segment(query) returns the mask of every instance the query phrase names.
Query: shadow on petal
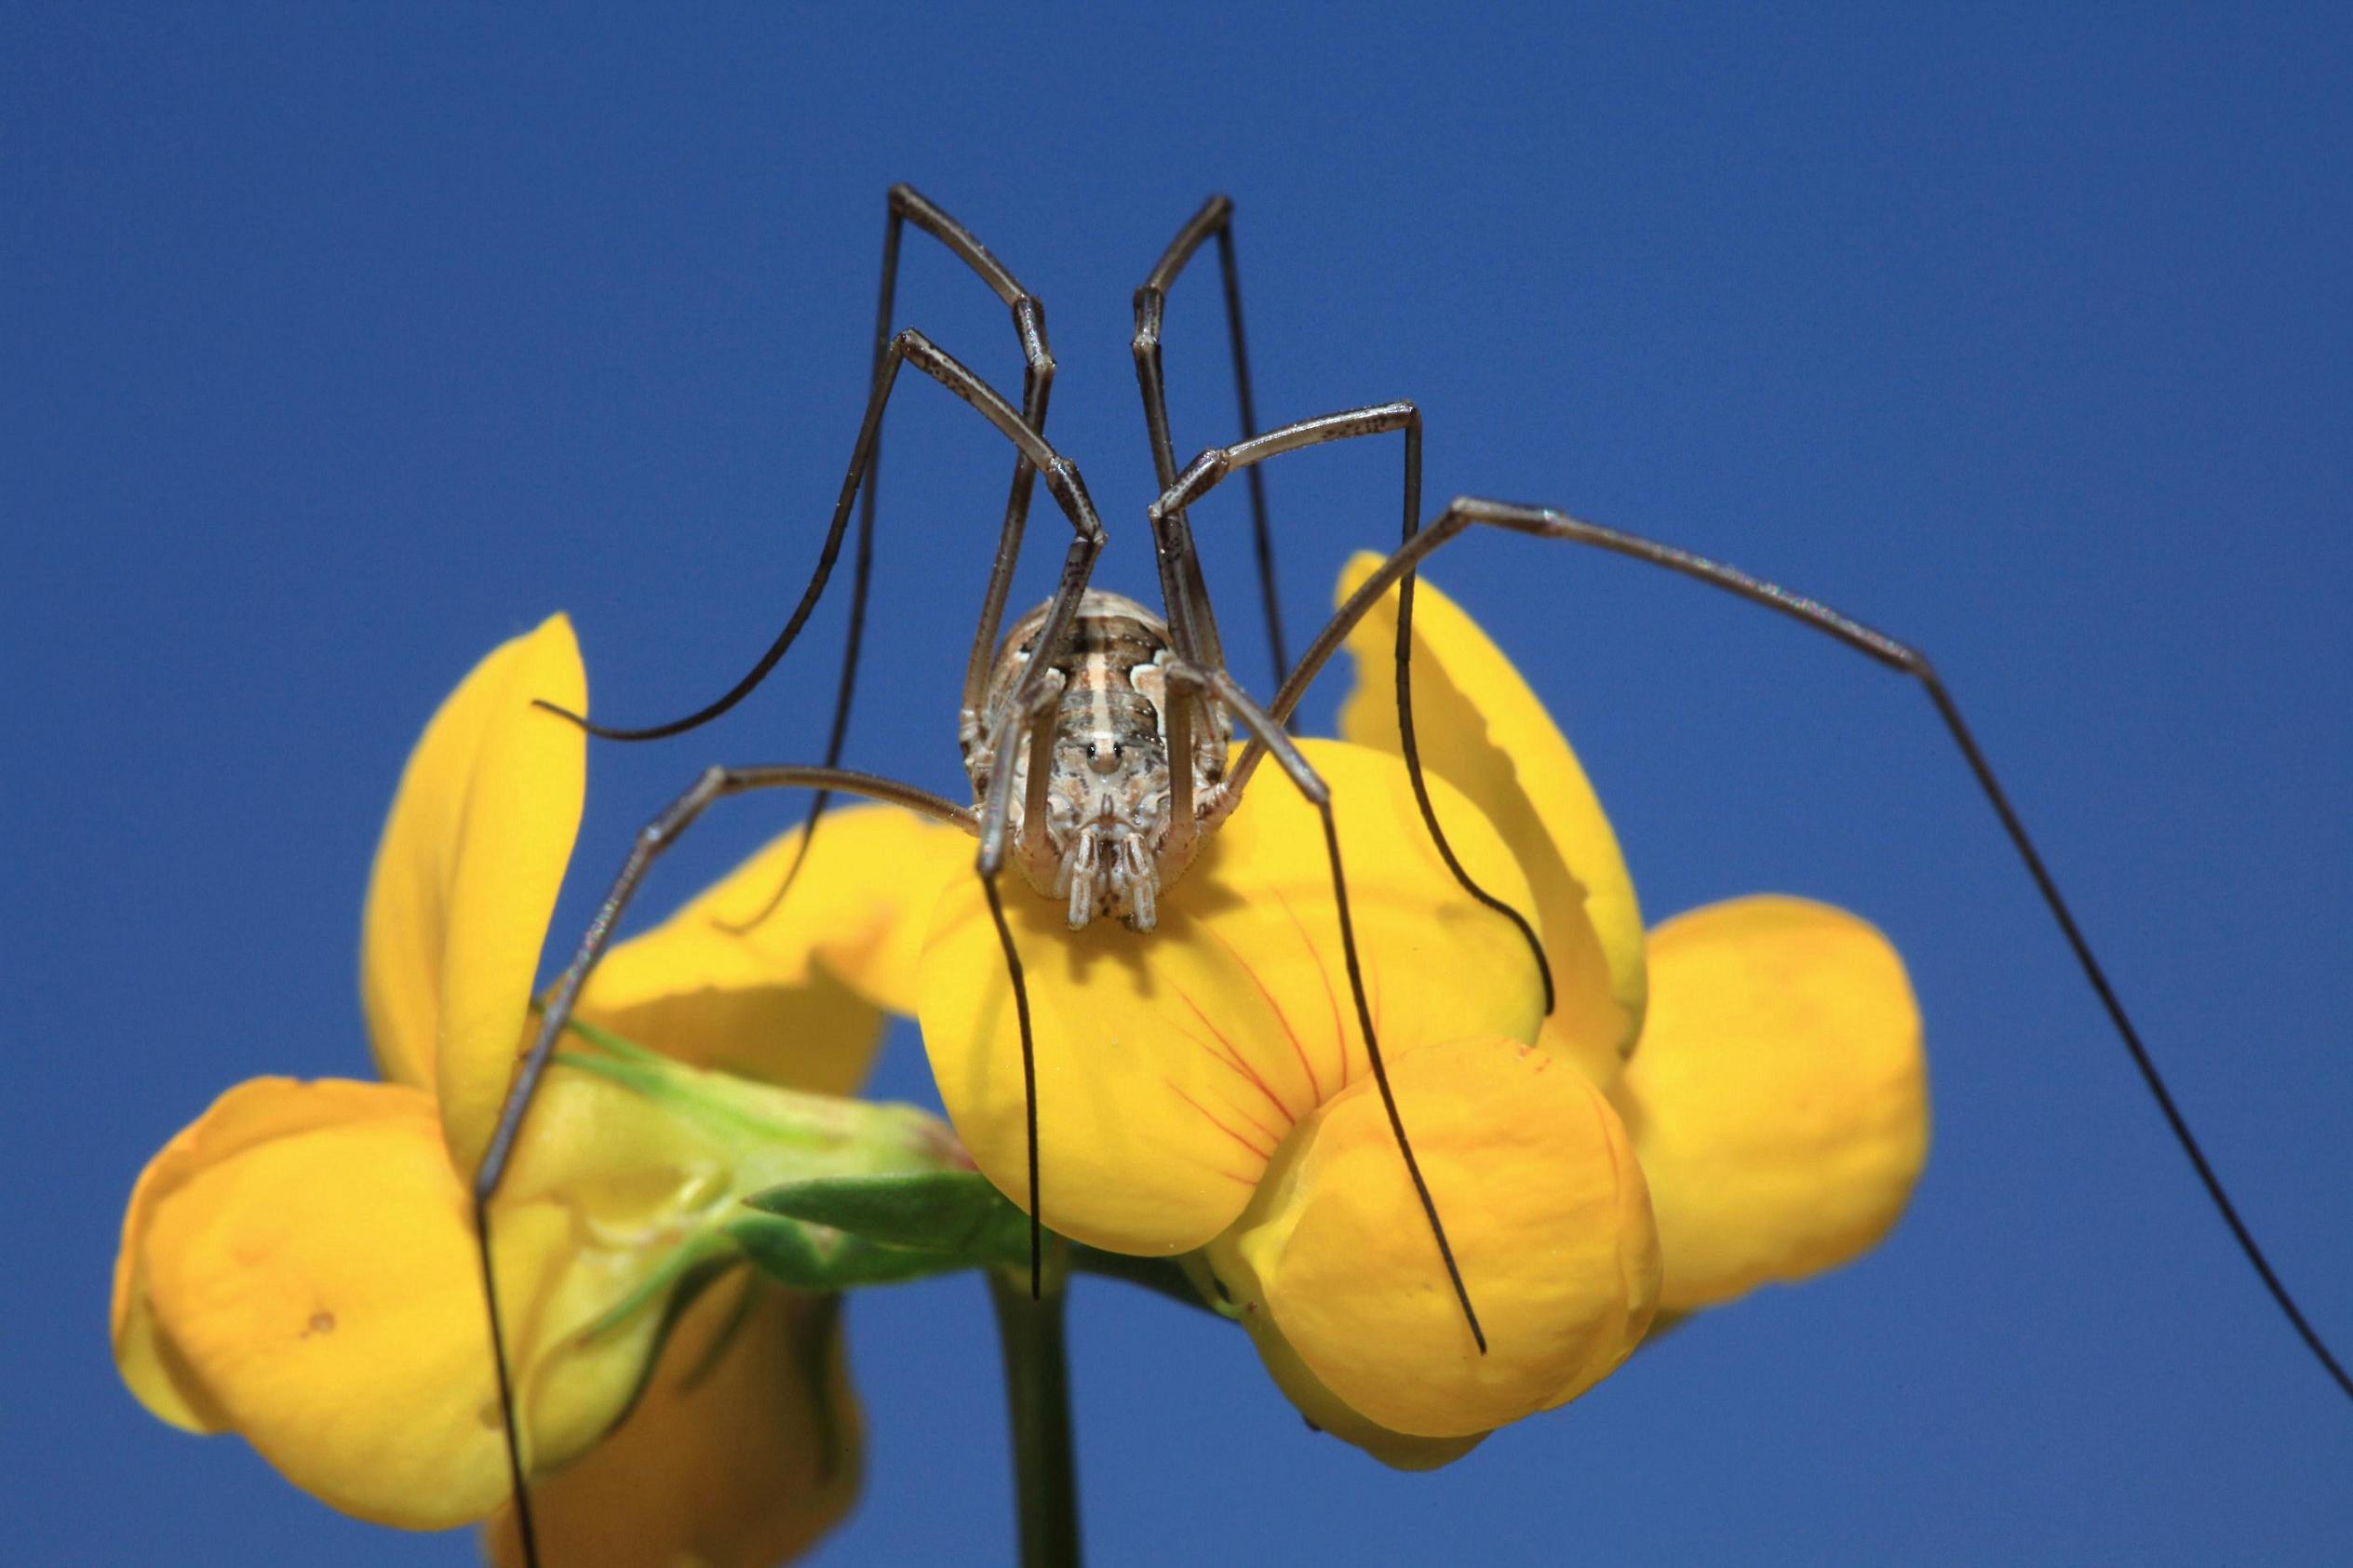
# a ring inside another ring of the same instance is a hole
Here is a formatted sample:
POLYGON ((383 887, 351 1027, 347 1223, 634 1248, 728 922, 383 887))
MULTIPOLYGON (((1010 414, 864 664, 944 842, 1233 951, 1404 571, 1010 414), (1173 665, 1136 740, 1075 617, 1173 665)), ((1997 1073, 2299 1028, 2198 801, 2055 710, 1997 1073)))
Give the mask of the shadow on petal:
POLYGON ((974 841, 964 834, 890 806, 840 808, 827 815, 785 901, 765 916, 799 853, 804 828, 779 836, 659 926, 612 949, 593 978, 581 1012, 636 1041, 688 1061, 811 1092, 850 1093, 862 1084, 882 1029, 881 1012, 914 1013, 917 966, 933 904, 942 885, 961 872, 969 880, 974 841))
POLYGON ((1486 1431, 1452 1438, 1418 1437, 1392 1430, 1362 1415, 1324 1385, 1275 1327, 1269 1313, 1250 1313, 1243 1320, 1271 1377, 1312 1430, 1351 1444, 1390 1467, 1407 1472, 1424 1472, 1440 1468, 1468 1454, 1486 1439, 1486 1431))
MULTIPOLYGON (((1190 1251, 1225 1229, 1249 1199, 1277 1146, 1313 1107, 1365 1080, 1369 1069, 1346 976, 1321 819, 1280 776, 1263 776, 1182 879, 1163 894, 1160 929, 1142 936, 1107 920, 1070 932, 1059 906, 1010 885, 1004 909, 1023 958, 1034 1025, 1042 1215, 1051 1229, 1105 1250, 1148 1254, 1190 1251)), ((1517 931, 1463 893, 1428 841, 1399 761, 1361 746, 1310 741, 1302 749, 1331 787, 1370 1010, 1388 1050, 1472 1032, 1532 1039, 1542 1014, 1538 980, 1517 931)), ((980 1169, 1017 1204, 1027 1204, 1027 1139, 1019 1037, 997 935, 975 879, 965 877, 942 892, 922 966, 921 1015, 925 1044, 948 1112, 980 1169)), ((1475 808, 1438 779, 1432 782, 1459 853, 1486 886, 1525 899, 1526 887, 1503 845, 1475 808)))
MULTIPOLYGON (((405 1087, 264 1079, 239 1086, 156 1161, 173 1167, 167 1181, 146 1183, 126 1240, 135 1320, 141 1300, 218 1426, 236 1430, 293 1482, 350 1514, 408 1528, 442 1528, 483 1516, 506 1485, 473 1234, 430 1099, 405 1087)), ((552 1239, 545 1226, 517 1226, 500 1246, 511 1278, 526 1279, 552 1239)))
MULTIPOLYGON (((614 1568, 764 1568, 799 1555, 846 1515, 859 1488, 862 1444, 859 1414, 849 1383, 836 1298, 811 1297, 775 1289, 739 1272, 706 1292, 682 1317, 642 1398, 618 1427, 582 1459, 534 1484, 532 1496, 542 1557, 549 1564, 597 1563, 614 1568)), ((502 1508, 490 1530, 492 1561, 517 1568, 523 1562, 509 1509, 502 1508)))
POLYGON ((1208 1263, 1245 1318, 1266 1318, 1316 1381, 1365 1419, 1395 1433, 1435 1439, 1469 1438, 1571 1400, 1615 1369, 1640 1340, 1651 1317, 1659 1281, 1658 1248, 1643 1174, 1605 1093, 1576 1068, 1538 1049, 1486 1036, 1429 1045, 1399 1054, 1389 1064, 1399 1111, 1487 1340, 1484 1355, 1473 1341, 1375 1086, 1365 1083, 1322 1106, 1285 1146, 1245 1215, 1208 1249, 1208 1263))
MULTIPOLYGON (((1606 815, 1569 744, 1523 677, 1472 618, 1422 578, 1416 590, 1413 692, 1417 736, 1425 769, 1452 782, 1490 819, 1525 871, 1535 903, 1513 905, 1538 922, 1558 991, 1540 1043, 1576 1061, 1599 1081, 1609 1081, 1639 1034, 1645 1002, 1643 928, 1631 878, 1606 815)), ((1397 595, 1392 592, 1373 609, 1346 641, 1358 679, 1340 707, 1340 733, 1349 741, 1401 755, 1393 681, 1397 595)), ((1343 599, 1377 570, 1381 557, 1359 553, 1344 569, 1338 594, 1343 599)), ((1442 809, 1438 818, 1452 837, 1455 817, 1442 809)))
POLYGON ((577 832, 585 788, 585 736, 573 724, 531 705, 539 698, 585 712, 585 678, 570 623, 559 614, 487 654, 436 712, 408 761, 377 850, 363 915, 361 991, 372 1048, 386 1079, 435 1091, 453 1162, 469 1172, 479 1156, 509 1080, 546 931, 577 832))
POLYGON ((152 1414, 186 1430, 212 1433, 227 1428, 230 1419, 157 1320, 150 1293, 148 1243, 159 1210, 204 1171, 274 1140, 377 1117, 429 1112, 429 1102, 421 1092, 343 1079, 303 1084, 287 1078, 250 1079, 223 1092, 200 1119, 177 1133, 142 1171, 128 1205, 114 1274, 111 1315, 114 1353, 125 1382, 152 1414))

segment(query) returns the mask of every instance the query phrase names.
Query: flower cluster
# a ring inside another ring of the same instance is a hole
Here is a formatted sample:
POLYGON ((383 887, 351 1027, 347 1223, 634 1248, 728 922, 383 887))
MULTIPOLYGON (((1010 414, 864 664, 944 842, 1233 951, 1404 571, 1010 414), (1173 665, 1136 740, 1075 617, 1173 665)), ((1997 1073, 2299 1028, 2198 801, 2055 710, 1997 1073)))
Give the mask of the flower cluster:
MULTIPOLYGON (((1465 894, 1428 838, 1405 775, 1386 684, 1365 679, 1342 708, 1341 739, 1305 746, 1333 792, 1365 983, 1397 1105, 1487 1341, 1475 1344, 1399 1152, 1352 1008, 1319 824, 1284 780, 1267 776, 1163 899, 1150 937, 1099 921, 1074 934, 1043 901, 1008 899, 1034 1019, 1042 1220, 1088 1248, 1179 1260, 1206 1299, 1242 1322, 1276 1381, 1313 1423, 1404 1468, 1445 1464, 1498 1427, 1568 1401, 1619 1367, 1655 1322, 1835 1266, 1871 1246, 1898 1217, 1926 1155, 1920 1022, 1893 949, 1853 916, 1790 898, 1749 898, 1687 913, 1646 933, 1610 826, 1568 745, 1517 673, 1463 613, 1425 584, 1417 598, 1415 710, 1435 811, 1474 879, 1534 920, 1557 992, 1552 1011, 1520 931, 1465 894)), ((497 1269, 543 1534, 597 1546, 598 1560, 771 1563, 800 1550, 844 1512, 856 1486, 858 1434, 831 1297, 782 1289, 738 1266, 740 1199, 786 1181, 974 1166, 1027 1208, 1028 1117, 1012 993, 964 837, 884 807, 828 816, 779 918, 753 922, 801 846, 791 833, 599 967, 581 1011, 625 1052, 619 1066, 571 1056, 549 1076, 493 1214, 497 1269), (887 1012, 916 1016, 960 1147, 913 1113, 854 1103, 887 1012)), ((388 820, 366 905, 361 992, 381 1083, 256 1079, 234 1088, 151 1161, 131 1198, 114 1289, 114 1342, 126 1382, 158 1417, 195 1431, 237 1430, 296 1483, 352 1514, 417 1528, 496 1517, 507 1486, 467 1191, 531 1017, 532 983, 579 819, 585 762, 580 731, 529 705, 542 697, 585 712, 585 677, 561 617, 485 659, 427 726, 388 820)), ((1362 668, 1386 673, 1395 599, 1350 639, 1362 668)))
MULTIPOLYGON (((1496 1427, 1571 1400, 1618 1367, 1661 1312, 1681 1315, 1841 1264, 1874 1244, 1897 1219, 1926 1157, 1928 1121, 1919 1019, 1897 955, 1874 929, 1837 909, 1790 898, 1748 898, 1689 912, 1646 934, 1615 837, 1572 750, 1516 670, 1460 610, 1425 583, 1417 595, 1414 709, 1437 815, 1474 880, 1535 920, 1557 992, 1552 1012, 1518 931, 1464 893, 1429 840, 1405 774, 1388 673, 1396 633, 1394 596, 1350 637, 1360 680, 1341 709, 1341 740, 1304 745, 1333 791, 1367 992, 1398 1106, 1488 1343, 1473 1342, 1381 1105, 1351 1008, 1319 826, 1282 780, 1264 780, 1179 883, 1166 891, 1150 944, 1096 926, 1069 934, 1046 907, 1008 909, 1024 956, 1035 1030, 1043 1219, 1053 1230, 1115 1252, 1192 1254, 1196 1276, 1244 1321, 1276 1381, 1312 1421, 1404 1468, 1446 1463, 1496 1427)), ((1026 1139, 1014 1009, 978 890, 949 881, 934 910, 918 991, 924 1041, 949 1115, 983 1172, 1026 1203, 1026 1139)), ((1379 563, 1361 556, 1339 584, 1344 599, 1379 563)))
MULTIPOLYGON (((470 1206, 470 1180, 526 1033, 543 941, 578 826, 586 762, 580 730, 530 705, 542 697, 581 711, 586 688, 571 627, 559 617, 491 652, 435 714, 409 763, 381 840, 364 911, 360 991, 381 1082, 256 1079, 232 1088, 149 1162, 130 1199, 114 1280, 112 1334, 122 1376, 154 1414, 193 1432, 237 1431, 293 1482, 348 1513, 391 1525, 431 1530, 493 1517, 509 1486, 470 1206)), ((803 889, 822 936, 770 932, 748 953, 690 918, 620 945, 599 973, 585 1015, 692 1065, 618 1077, 560 1065, 548 1076, 494 1211, 495 1258, 542 1536, 555 1561, 773 1562, 800 1551, 846 1511, 858 1483, 859 1427, 832 1305, 713 1266, 741 1197, 796 1176, 934 1167, 942 1141, 922 1118, 834 1099, 861 1081, 879 1039, 882 1000, 909 984, 912 952, 885 939, 902 923, 860 861, 932 829, 869 815, 813 853, 803 889)))

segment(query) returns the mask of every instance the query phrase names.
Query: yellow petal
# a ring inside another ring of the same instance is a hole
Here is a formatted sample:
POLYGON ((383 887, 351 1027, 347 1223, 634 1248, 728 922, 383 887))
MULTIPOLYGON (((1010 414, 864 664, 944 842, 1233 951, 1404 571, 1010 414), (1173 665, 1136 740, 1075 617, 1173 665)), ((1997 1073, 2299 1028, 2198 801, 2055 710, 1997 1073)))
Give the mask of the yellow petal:
POLYGON ((1766 1280, 1792 1281, 1842 1264, 1876 1243, 1900 1215, 1926 1159, 1929 1120, 1920 1018, 1899 957, 1883 936, 1862 919, 1828 906, 1784 897, 1753 897, 1703 907, 1664 922, 1650 939, 1651 1004, 1641 1049, 1616 1092, 1650 1184, 1665 1262, 1661 1307, 1677 1312, 1720 1304, 1766 1280))
MULTIPOLYGON (((1040 898, 1009 873, 1002 896, 1026 971, 1035 1031, 1042 1216, 1049 1227, 1096 1246, 1134 1253, 1175 1253, 1202 1245, 1242 1212, 1275 1148, 1299 1119, 1368 1073, 1345 974, 1320 818, 1271 767, 1184 877, 1161 895, 1159 930, 1142 936, 1109 920, 1069 932, 1061 904, 1040 898)), ((1470 1031, 1532 1038, 1541 1006, 1535 975, 1516 931, 1462 893, 1427 841, 1400 763, 1372 751, 1330 742, 1307 744, 1308 756, 1332 789, 1374 1025, 1388 1051, 1470 1031)), ((938 901, 919 987, 924 1040, 948 1113, 981 1169, 1017 1203, 1029 1200, 1019 1039, 998 940, 975 878, 952 878, 938 901)), ((1526 885, 1479 811, 1441 781, 1434 786, 1465 864, 1503 897, 1526 897, 1526 885)))
MULTIPOLYGON (((442 1528, 483 1517, 508 1488, 468 1191, 450 1163, 432 1097, 404 1086, 282 1080, 256 1079, 232 1091, 154 1161, 133 1199, 117 1280, 116 1340, 125 1376, 151 1410, 183 1426, 238 1431, 290 1481, 347 1513, 409 1528, 442 1528)), ((639 1287, 666 1255, 625 1229, 645 1210, 617 1200, 647 1184, 626 1167, 631 1119, 655 1114, 630 1094, 597 1081, 562 1074, 552 1079, 517 1171, 518 1198, 500 1201, 494 1233, 509 1347, 538 1460, 558 1463, 610 1427, 641 1382, 659 1327, 659 1307, 589 1342, 579 1331, 639 1287), (625 1135, 604 1140, 606 1166, 590 1172, 572 1154, 588 1121, 625 1135), (581 1190, 593 1185, 608 1201, 589 1209, 581 1190)))
MULTIPOLYGON (((705 1293, 684 1315, 644 1396, 619 1427, 582 1459, 534 1485, 532 1497, 541 1557, 547 1563, 645 1564, 656 1568, 765 1568, 800 1554, 846 1514, 859 1486, 861 1440, 859 1415, 848 1379, 835 1303, 777 1291, 739 1275, 705 1293)), ((523 1561, 510 1510, 502 1509, 491 1529, 492 1560, 518 1567, 523 1561)))
MULTIPOLYGON (((1417 734, 1426 771, 1440 773, 1463 791, 1500 832, 1534 890, 1534 915, 1542 934, 1558 994, 1540 1043, 1576 1061, 1600 1081, 1608 1082, 1639 1034, 1645 1004, 1644 934, 1633 886, 1607 819, 1567 742, 1519 673, 1470 617, 1424 579, 1419 582, 1415 599, 1414 704, 1417 734)), ((1356 662, 1358 680, 1340 709, 1340 733, 1351 742, 1400 753, 1393 676, 1397 600, 1393 591, 1368 613, 1345 644, 1356 662)), ((1380 556, 1359 553, 1343 571, 1338 596, 1342 601, 1380 565, 1380 556)), ((1438 818, 1452 837, 1454 817, 1441 808, 1438 818)))
POLYGON ((547 926, 577 830, 585 790, 585 738, 574 725, 530 705, 535 697, 585 712, 585 682, 570 623, 559 615, 494 650, 469 674, 429 722, 405 770, 376 854, 363 922, 362 996, 377 1062, 387 1079, 434 1089, 452 1158, 468 1171, 478 1158, 510 1079, 547 926))
POLYGON ((1247 1318, 1263 1315, 1323 1387, 1365 1419, 1393 1432, 1434 1439, 1471 1437, 1572 1399, 1613 1370, 1642 1338, 1653 1310, 1659 1280, 1658 1251, 1642 1172, 1605 1093, 1585 1076, 1541 1051, 1488 1036, 1432 1044, 1397 1055, 1390 1066, 1399 1111, 1488 1344, 1483 1355, 1473 1340, 1375 1086, 1364 1083, 1324 1106, 1293 1134, 1243 1220, 1209 1248, 1209 1263, 1247 1318))
POLYGON ((128 1206, 114 1279, 110 1319, 115 1356, 126 1383, 153 1414, 184 1429, 207 1433, 223 1429, 228 1421, 155 1318, 147 1279, 146 1240, 159 1208, 203 1170, 273 1139, 379 1114, 397 1101, 397 1092, 379 1085, 330 1080, 304 1085, 282 1078, 249 1080, 223 1093, 205 1116, 178 1133, 141 1173, 128 1206))
POLYGON ((1408 1472, 1427 1472, 1460 1459, 1485 1440, 1486 1432, 1449 1438, 1419 1437, 1393 1431, 1360 1414, 1322 1382, 1275 1326, 1269 1312, 1257 1311, 1247 1314, 1243 1320, 1271 1376, 1312 1428, 1349 1442, 1391 1467, 1408 1472))
POLYGON ((913 1013, 916 965, 936 889, 953 872, 969 870, 975 845, 966 834, 879 804, 829 811, 784 903, 744 931, 772 902, 802 842, 799 827, 780 837, 657 928, 612 949, 593 978, 581 1012, 629 1039, 690 1062, 815 1092, 852 1093, 862 1084, 881 1036, 881 1009, 913 1013))
POLYGON ((134 1208, 139 1265, 151 1316, 222 1426, 240 1431, 292 1481, 349 1513, 407 1527, 444 1527, 485 1513, 504 1488, 496 1427, 484 1419, 492 1376, 471 1231, 429 1096, 402 1087, 262 1080, 240 1086, 165 1155, 178 1179, 134 1208))

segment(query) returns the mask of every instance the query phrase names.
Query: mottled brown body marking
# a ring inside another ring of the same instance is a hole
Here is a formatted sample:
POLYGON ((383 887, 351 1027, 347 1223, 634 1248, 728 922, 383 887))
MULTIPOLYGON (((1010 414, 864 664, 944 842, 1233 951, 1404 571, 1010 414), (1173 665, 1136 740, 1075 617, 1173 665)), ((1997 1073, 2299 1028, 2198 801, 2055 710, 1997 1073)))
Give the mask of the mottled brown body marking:
MULTIPOLYGON (((1026 877, 1040 892, 1065 902, 1069 926, 1078 930, 1097 917, 1115 917, 1140 932, 1154 929, 1159 890, 1180 876, 1201 840, 1231 809, 1225 778, 1231 722, 1223 706, 1205 694, 1170 691, 1167 669, 1173 657, 1166 622, 1132 599, 1092 588, 1083 595, 1069 644, 1051 667, 1058 693, 1042 780, 1029 777, 1037 748, 1014 742, 1011 837, 1026 877), (1184 701, 1192 706, 1190 758, 1196 831, 1172 835, 1168 704, 1184 701)), ((992 668, 983 711, 993 711, 1028 667, 1049 607, 1040 606, 1010 628, 992 668)), ((964 758, 977 799, 985 799, 999 759, 968 722, 964 758)))

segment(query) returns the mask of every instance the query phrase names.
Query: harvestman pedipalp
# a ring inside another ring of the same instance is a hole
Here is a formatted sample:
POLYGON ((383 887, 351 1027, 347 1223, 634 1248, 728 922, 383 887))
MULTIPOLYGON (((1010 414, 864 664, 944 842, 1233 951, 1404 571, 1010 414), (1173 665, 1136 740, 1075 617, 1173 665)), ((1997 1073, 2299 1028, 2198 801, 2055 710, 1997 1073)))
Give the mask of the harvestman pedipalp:
MULTIPOLYGON (((1109 915, 1148 932, 1157 893, 1233 808, 1270 753, 1321 816, 1353 1009, 1392 1132, 1466 1322, 1482 1351, 1486 1337, 1390 1088, 1360 970, 1330 793, 1284 728, 1308 686, 1358 623, 1392 588, 1399 595, 1394 684, 1403 755, 1423 821, 1443 860, 1466 891, 1522 931, 1551 1005, 1552 978, 1526 917, 1476 885, 1449 847, 1427 791, 1412 715, 1412 599, 1419 564, 1474 525, 1603 549, 1670 570, 1772 609, 1919 681, 1997 817, 2212 1202, 2281 1310, 2337 1387, 2353 1397, 2353 1381, 2304 1317, 2227 1198, 1949 693, 1923 654, 1812 600, 1691 553, 1545 509, 1459 497, 1425 528, 1420 522, 1421 419, 1410 402, 1365 407, 1256 432, 1228 199, 1215 196, 1179 231, 1136 295, 1134 355, 1161 496, 1148 510, 1166 619, 1087 585, 1107 537, 1079 473, 1043 436, 1054 369, 1042 305, 963 226, 908 186, 889 193, 873 373, 864 417, 814 572, 783 630, 751 670, 720 698, 679 720, 642 729, 613 729, 564 714, 600 739, 650 740, 684 732, 733 708, 783 660, 822 596, 862 491, 845 654, 822 764, 710 769, 641 832, 547 1004, 514 1077, 474 1183, 473 1203, 519 1538, 528 1562, 539 1562, 490 1248, 489 1213, 539 1083, 586 979, 651 863, 718 797, 774 787, 816 789, 802 857, 834 791, 885 800, 965 829, 980 840, 976 864, 1011 984, 1024 1062, 1032 1290, 1040 1275, 1038 1119, 1031 1021, 1021 958, 1004 915, 1000 878, 1009 855, 1041 893, 1068 900, 1071 925, 1109 915), (910 365, 978 412, 1015 448, 1015 470, 963 687, 959 732, 975 794, 971 806, 840 765, 869 590, 881 418, 901 369, 910 365), (1336 611, 1293 668, 1285 663, 1260 464, 1305 447, 1391 433, 1403 436, 1403 527, 1399 547, 1336 611), (1167 293, 1194 252, 1217 239, 1244 438, 1176 469, 1159 337, 1167 293), (1025 362, 1020 409, 914 328, 891 331, 900 239, 908 221, 939 240, 1009 308, 1025 362), (1248 476, 1260 583, 1280 686, 1271 703, 1256 703, 1228 669, 1187 509, 1234 473, 1248 476), (999 629, 1038 478, 1074 531, 1055 593, 998 647, 999 629), (1251 738, 1228 771, 1225 744, 1237 721, 1251 738)), ((799 859, 755 922, 774 912, 802 863, 799 859)))

